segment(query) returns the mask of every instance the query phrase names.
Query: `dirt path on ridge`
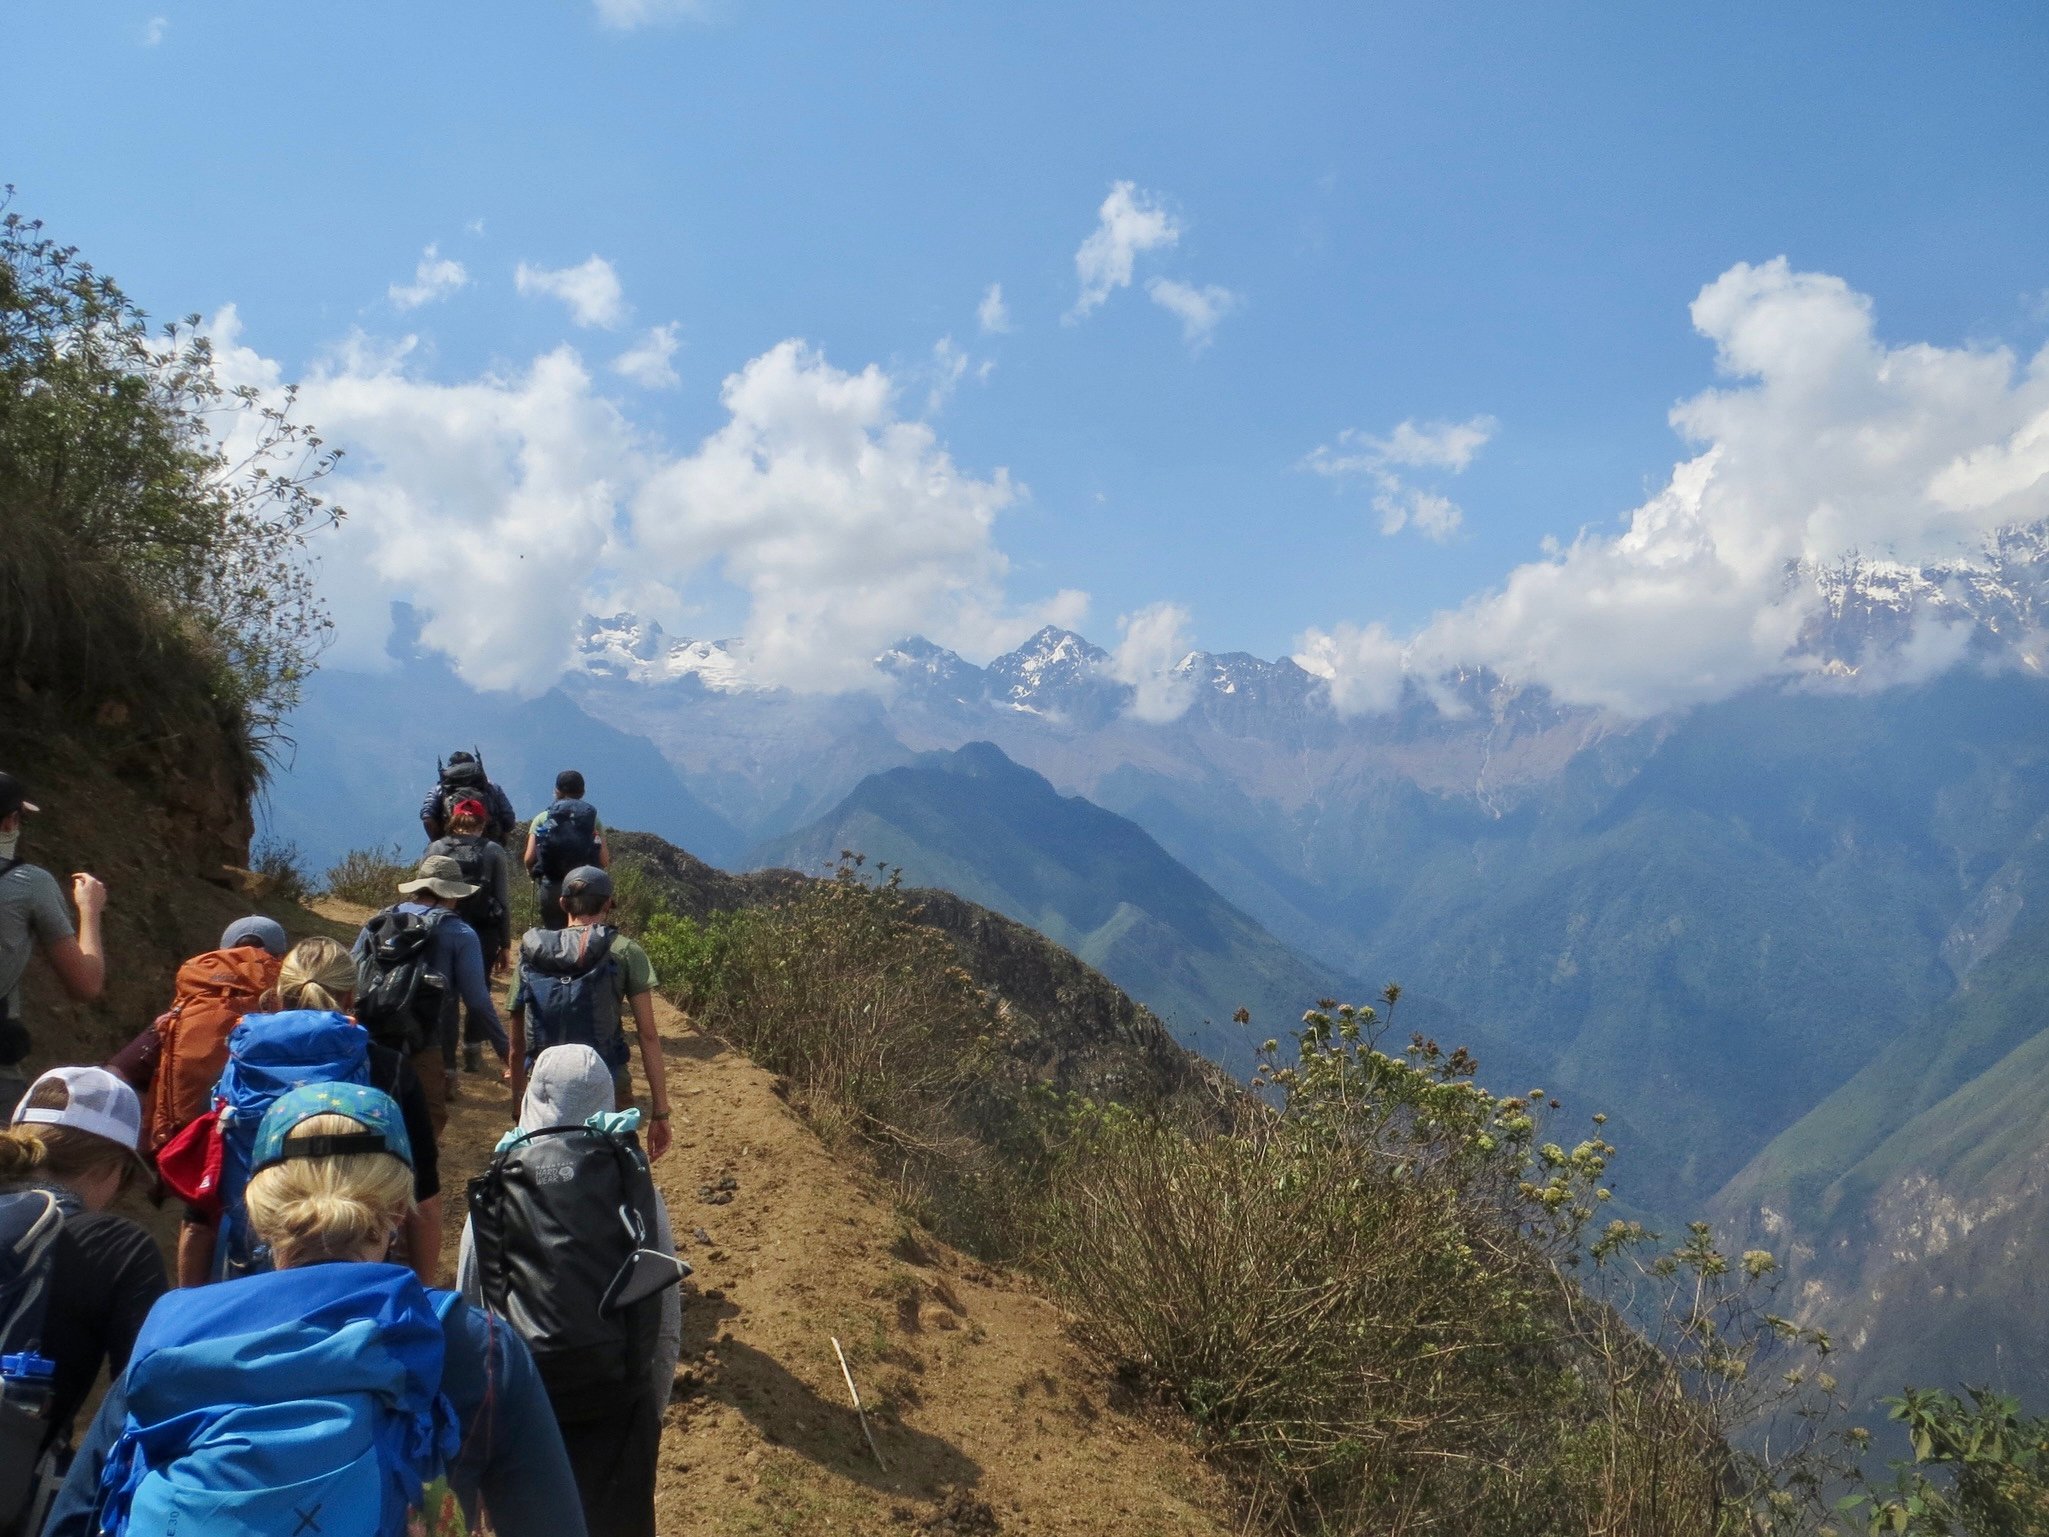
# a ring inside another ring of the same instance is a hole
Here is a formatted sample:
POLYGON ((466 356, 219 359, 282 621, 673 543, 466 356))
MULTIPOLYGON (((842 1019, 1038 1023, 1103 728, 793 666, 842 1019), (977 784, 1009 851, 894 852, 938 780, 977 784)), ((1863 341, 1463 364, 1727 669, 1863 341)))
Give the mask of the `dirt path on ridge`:
MULTIPOLYGON (((829 1152, 777 1095, 775 1078, 656 1000, 674 1112, 674 1146, 654 1168, 693 1278, 685 1284, 684 1355, 662 1438, 658 1528, 664 1537, 749 1537, 753 1534, 1128 1534, 1132 1537, 1223 1537, 1229 1496, 1188 1446, 1116 1400, 1114 1388, 1067 1340, 1058 1310, 1024 1286, 916 1233, 900 1220, 886 1189, 829 1152), (878 1468, 863 1438, 829 1341, 836 1335, 848 1354, 887 1473, 878 1468)), ((462 1219, 462 1190, 513 1118, 509 1090, 493 1078, 464 1075, 442 1148, 447 1274, 452 1277, 462 1219)), ((369 914, 324 901, 319 912, 346 924, 369 914)))

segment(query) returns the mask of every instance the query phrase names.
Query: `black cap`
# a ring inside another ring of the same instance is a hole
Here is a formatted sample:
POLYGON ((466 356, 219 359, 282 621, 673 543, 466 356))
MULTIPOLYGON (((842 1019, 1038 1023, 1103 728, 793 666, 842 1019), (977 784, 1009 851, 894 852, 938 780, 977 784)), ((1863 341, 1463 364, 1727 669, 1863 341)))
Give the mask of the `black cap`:
POLYGON ((25 789, 20 780, 11 773, 0 771, 0 820, 20 811, 35 812, 41 809, 27 799, 25 789))

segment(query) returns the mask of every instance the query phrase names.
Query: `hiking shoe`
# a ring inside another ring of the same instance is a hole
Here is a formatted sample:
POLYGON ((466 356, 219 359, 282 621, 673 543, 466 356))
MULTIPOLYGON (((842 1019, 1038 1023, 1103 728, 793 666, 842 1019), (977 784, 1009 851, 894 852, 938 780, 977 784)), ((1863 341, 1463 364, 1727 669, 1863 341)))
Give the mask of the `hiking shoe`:
POLYGON ((472 1042, 464 1045, 464 1069, 471 1074, 480 1074, 484 1072, 483 1049, 482 1043, 472 1042))

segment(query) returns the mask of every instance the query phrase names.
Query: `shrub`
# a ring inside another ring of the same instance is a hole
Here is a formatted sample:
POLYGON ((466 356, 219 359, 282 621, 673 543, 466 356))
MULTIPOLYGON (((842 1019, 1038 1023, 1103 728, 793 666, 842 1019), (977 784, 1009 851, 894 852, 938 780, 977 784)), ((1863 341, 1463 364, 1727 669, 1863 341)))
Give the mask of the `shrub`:
POLYGON ((322 891, 329 897, 360 906, 381 909, 397 900, 397 885, 414 874, 416 863, 405 858, 403 848, 395 842, 391 846, 351 850, 326 872, 322 881, 322 891))
POLYGON ((11 210, 0 217, 0 659, 30 688, 97 710, 105 704, 184 730, 198 694, 223 714, 258 758, 271 748, 331 627, 301 557, 307 536, 341 516, 310 491, 337 459, 308 428, 291 420, 293 391, 273 399, 221 384, 196 316, 156 332, 116 285, 11 210))
POLYGON ((893 881, 871 886, 850 867, 773 907, 716 913, 702 924, 661 912, 650 917, 641 936, 669 995, 700 1023, 787 1080, 792 1101, 830 1141, 866 1146, 907 1206, 956 1243, 993 1256, 1017 1247, 1017 1187, 1027 1160, 1016 1136, 1026 1095, 1007 1089, 994 1006, 964 969, 950 939, 913 919, 893 881))
POLYGON ((1894 1465, 1891 1485, 1846 1498, 1840 1506, 1846 1516, 1861 1515, 1870 1534, 1904 1534, 1908 1537, 2045 1537, 2049 1532, 2049 1419, 2024 1416, 2017 1401, 1978 1386, 1967 1390, 1968 1401, 1948 1392, 1908 1389, 1901 1397, 1887 1401, 1890 1417, 1906 1426, 1913 1451, 1913 1463, 1894 1465))
MULTIPOLYGON (((1622 1223, 1592 1249, 1594 1282, 1576 1282, 1582 1232, 1607 1196, 1601 1182, 1613 1149, 1595 1133, 1570 1149, 1539 1140, 1543 1097, 1495 1099, 1470 1083, 1471 1061, 1418 1038, 1400 1055, 1379 1051, 1375 1011, 1348 1007, 1308 1014, 1295 1063, 1283 1067, 1271 1042, 1262 1078, 1278 1098, 1229 1134, 1204 1138, 1108 1107, 1086 1110, 1055 1168, 1037 1263, 1077 1312, 1076 1333, 1107 1365, 1185 1408, 1246 1493, 1253 1521, 1270 1529, 1322 1533, 1605 1533, 1671 1537, 1785 1529, 1813 1512, 1819 1484, 1810 1462, 1735 1453, 1737 1417, 1761 1409, 1702 1384, 1745 1380, 1771 1349, 1822 1344, 1760 1313, 1753 1286, 1768 1276, 1758 1257, 1734 1272, 1699 1232, 1674 1254, 1648 1253, 1649 1236, 1622 1223), (1686 1293, 1666 1349, 1629 1327, 1610 1276, 1686 1293)), ((1802 1385, 1778 1379, 1757 1394, 1774 1409, 1802 1385)))
POLYGON ((256 839, 251 848, 250 870, 265 882, 269 891, 284 901, 303 903, 312 895, 312 884, 304 865, 304 854, 296 843, 265 834, 256 839))

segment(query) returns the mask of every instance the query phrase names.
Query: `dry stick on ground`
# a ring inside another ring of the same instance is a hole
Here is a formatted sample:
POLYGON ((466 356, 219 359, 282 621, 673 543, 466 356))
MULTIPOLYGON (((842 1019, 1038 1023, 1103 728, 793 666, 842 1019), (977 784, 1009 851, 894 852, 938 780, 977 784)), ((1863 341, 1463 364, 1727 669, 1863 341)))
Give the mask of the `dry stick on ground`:
POLYGON ((881 1470, 886 1475, 889 1471, 870 1430, 848 1362, 837 1338, 829 1337, 835 1351, 865 1438, 870 1449, 881 1470))

